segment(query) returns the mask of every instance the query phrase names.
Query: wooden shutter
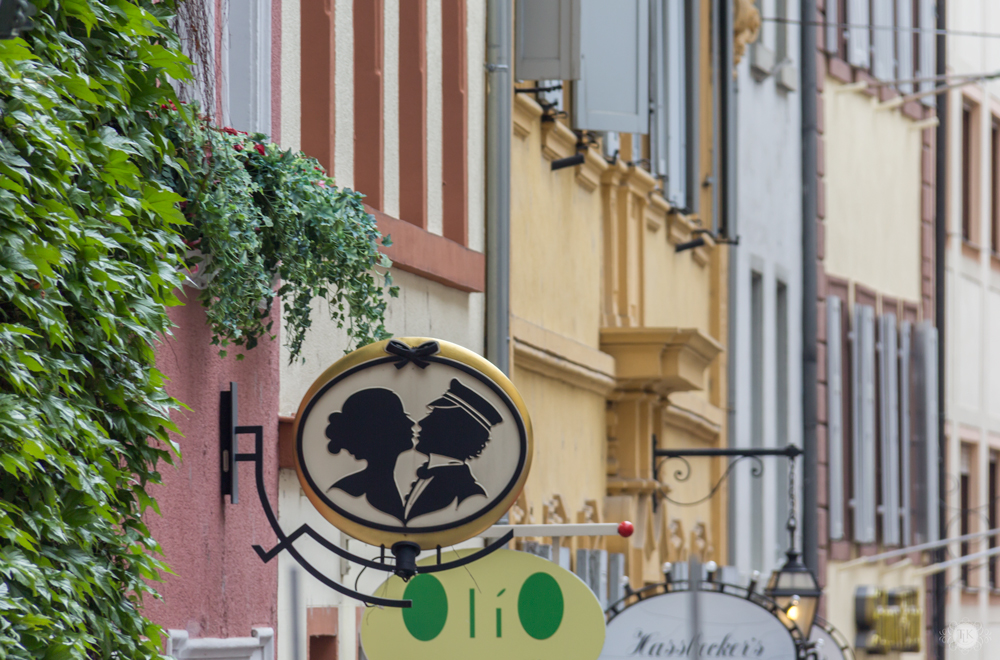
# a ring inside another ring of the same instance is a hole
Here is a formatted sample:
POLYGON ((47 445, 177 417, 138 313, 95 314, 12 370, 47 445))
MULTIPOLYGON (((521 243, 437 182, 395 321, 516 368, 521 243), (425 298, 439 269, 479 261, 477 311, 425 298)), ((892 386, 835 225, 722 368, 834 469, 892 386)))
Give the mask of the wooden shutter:
MULTIPOLYGON (((897 77, 900 81, 914 78, 913 63, 913 35, 911 30, 914 26, 912 11, 912 0, 900 0, 897 5, 897 25, 899 29, 896 40, 897 47, 896 49, 897 77)), ((904 94, 912 93, 914 84, 905 82, 898 85, 900 92, 904 94)))
POLYGON ((885 81, 894 79, 894 48, 895 32, 890 29, 894 24, 894 0, 872 0, 873 29, 871 34, 874 58, 872 67, 874 77, 885 81))
MULTIPOLYGON (((919 0, 919 26, 921 30, 919 40, 919 70, 917 78, 929 78, 936 75, 936 35, 934 31, 936 27, 936 0, 919 0)), ((918 85, 921 92, 934 90, 935 81, 925 80, 918 85)), ((934 106, 936 102, 936 96, 930 95, 920 99, 924 105, 934 106)))
POLYGON ((912 368, 913 435, 912 456, 914 469, 913 478, 914 513, 913 530, 915 544, 939 540, 938 509, 938 383, 937 354, 939 349, 937 329, 925 320, 914 327, 911 348, 913 353, 912 368))
POLYGON ((900 544, 899 515, 899 492, 900 486, 899 473, 900 459, 899 455, 898 392, 898 354, 896 320, 895 314, 889 313, 879 317, 879 367, 878 372, 879 416, 881 460, 882 541, 886 545, 895 546, 900 544))
POLYGON ((834 296, 827 296, 827 357, 828 431, 829 507, 830 539, 839 540, 844 538, 845 519, 844 514, 844 480, 843 421, 842 344, 841 330, 842 322, 842 310, 840 297, 834 296))
POLYGON ((906 546, 912 544, 911 515, 911 507, 912 503, 911 492, 912 487, 910 401, 910 362, 911 322, 903 321, 900 326, 899 339, 899 375, 898 382, 899 404, 900 446, 900 505, 901 545, 906 546))
POLYGON ((870 68, 870 29, 869 0, 845 0, 847 4, 847 21, 852 27, 848 28, 848 60, 850 64, 863 68, 870 68))
POLYGON ((574 87, 574 128, 586 130, 623 132, 647 134, 649 129, 649 81, 648 76, 649 54, 649 0, 621 0, 615 3, 602 0, 580 0, 580 80, 574 87))
POLYGON ((855 304, 852 355, 853 420, 854 424, 853 443, 853 478, 854 540, 860 543, 873 543, 876 539, 876 509, 875 382, 875 346, 874 307, 867 305, 855 304))
POLYGON ((575 80, 579 77, 579 0, 517 0, 516 7, 515 40, 515 73, 518 80, 538 80, 542 79, 575 80))

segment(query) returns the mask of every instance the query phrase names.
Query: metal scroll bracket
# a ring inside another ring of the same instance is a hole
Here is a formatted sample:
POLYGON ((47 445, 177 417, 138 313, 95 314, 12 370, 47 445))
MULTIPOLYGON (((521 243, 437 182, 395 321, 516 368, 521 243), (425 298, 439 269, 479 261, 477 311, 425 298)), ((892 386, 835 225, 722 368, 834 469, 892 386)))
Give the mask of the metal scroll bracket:
POLYGON ((674 470, 674 477, 677 481, 684 482, 690 478, 692 471, 688 458, 697 457, 730 457, 734 458, 706 496, 690 502, 677 501, 664 493, 659 493, 662 498, 676 506, 695 506, 711 499, 732 473, 737 464, 746 459, 755 462, 750 471, 753 477, 760 477, 763 473, 762 457, 771 456, 783 456, 794 461, 803 451, 792 443, 782 448, 706 448, 684 449, 662 449, 657 446, 657 436, 652 435, 653 475, 654 480, 659 481, 658 475, 661 467, 670 460, 681 460, 684 466, 674 470))
POLYGON ((278 540, 277 544, 268 551, 258 544, 252 547, 263 562, 267 563, 282 551, 287 551, 300 566, 323 584, 343 594, 373 606, 407 608, 412 607, 412 601, 389 599, 365 594, 349 588, 332 579, 307 561, 293 545, 301 536, 308 536, 333 553, 363 567, 395 574, 405 581, 418 574, 438 572, 467 565, 504 547, 513 539, 514 532, 510 531, 477 552, 446 563, 441 563, 441 546, 436 547, 437 563, 416 565, 416 557, 420 550, 416 544, 405 542, 395 543, 391 549, 393 562, 389 562, 383 545, 380 560, 374 561, 352 554, 315 531, 306 523, 287 535, 280 526, 266 493, 264 473, 263 426, 239 426, 238 421, 237 383, 231 381, 229 391, 221 391, 220 420, 220 445, 222 496, 229 496, 231 504, 238 504, 238 478, 237 463, 252 462, 255 466, 255 481, 260 502, 268 521, 278 540), (254 435, 254 451, 250 453, 238 453, 238 435, 254 435))

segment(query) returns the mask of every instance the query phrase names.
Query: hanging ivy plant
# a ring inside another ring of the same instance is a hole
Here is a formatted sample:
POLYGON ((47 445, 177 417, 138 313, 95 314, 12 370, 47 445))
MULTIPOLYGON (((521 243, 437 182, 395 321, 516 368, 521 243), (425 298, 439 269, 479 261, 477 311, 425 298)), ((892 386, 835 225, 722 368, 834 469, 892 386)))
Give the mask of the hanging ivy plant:
MULTIPOLYGON (((331 318, 351 337, 350 348, 389 337, 384 325, 385 294, 397 295, 387 269, 390 263, 378 248, 392 243, 379 233, 373 216, 365 210, 360 193, 337 187, 316 160, 269 144, 265 135, 214 127, 202 117, 186 122, 178 108, 169 103, 160 109, 170 117, 170 136, 177 154, 159 173, 163 181, 186 199, 182 210, 191 224, 183 231, 190 250, 187 259, 214 334, 223 356, 229 344, 252 350, 263 336, 272 334, 271 307, 277 296, 282 300, 286 339, 291 361, 298 358, 311 320, 313 300, 318 297, 327 300, 331 318)), ((197 116, 197 107, 189 105, 187 114, 197 116)))

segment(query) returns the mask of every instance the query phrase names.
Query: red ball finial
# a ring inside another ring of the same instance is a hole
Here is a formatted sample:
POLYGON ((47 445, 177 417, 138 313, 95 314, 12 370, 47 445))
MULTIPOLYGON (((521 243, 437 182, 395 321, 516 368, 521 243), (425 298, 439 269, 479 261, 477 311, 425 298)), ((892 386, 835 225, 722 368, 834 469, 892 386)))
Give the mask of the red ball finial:
POLYGON ((628 521, 622 521, 618 526, 618 534, 623 537, 630 537, 634 532, 634 524, 628 521))

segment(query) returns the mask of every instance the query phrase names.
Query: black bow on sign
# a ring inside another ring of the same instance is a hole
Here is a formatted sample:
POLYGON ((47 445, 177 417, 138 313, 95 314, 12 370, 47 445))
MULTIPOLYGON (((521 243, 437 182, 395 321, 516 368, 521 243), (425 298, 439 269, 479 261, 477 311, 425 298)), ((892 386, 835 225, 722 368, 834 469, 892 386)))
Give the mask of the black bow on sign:
POLYGON ((427 367, 430 363, 423 359, 439 352, 440 349, 437 341, 428 341, 416 347, 412 347, 401 341, 392 338, 385 347, 385 351, 397 357, 395 364, 396 369, 400 369, 410 362, 412 362, 422 369, 427 367))

